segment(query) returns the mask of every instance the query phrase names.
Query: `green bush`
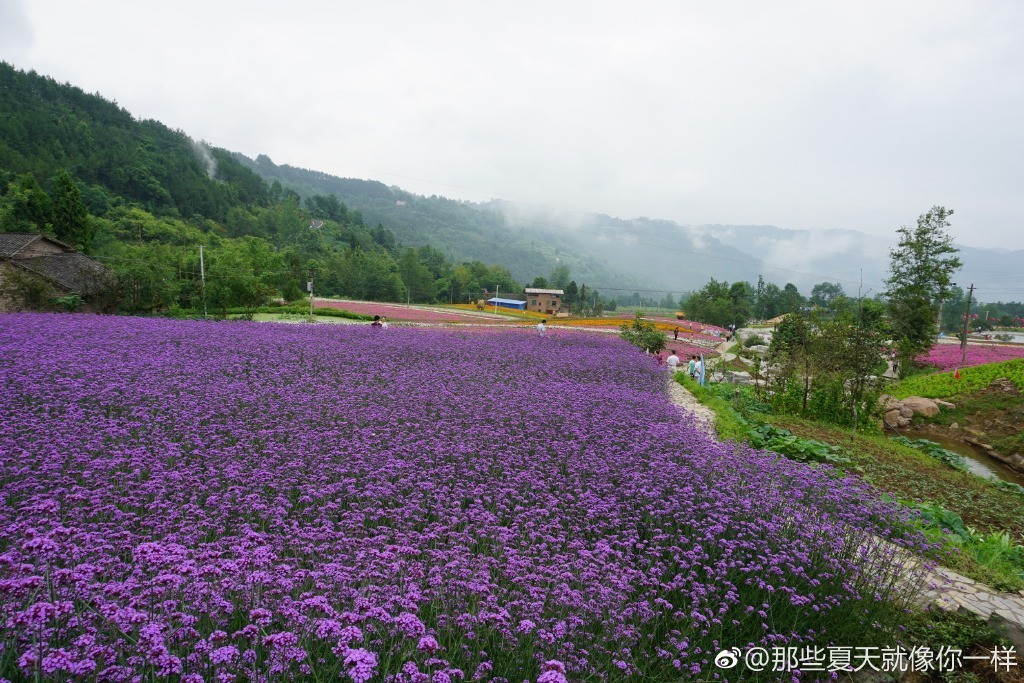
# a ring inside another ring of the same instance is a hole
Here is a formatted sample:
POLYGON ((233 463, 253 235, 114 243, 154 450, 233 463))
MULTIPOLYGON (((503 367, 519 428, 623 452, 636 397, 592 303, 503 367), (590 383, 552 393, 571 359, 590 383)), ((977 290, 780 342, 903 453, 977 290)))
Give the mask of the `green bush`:
POLYGON ((765 340, 759 335, 755 334, 746 339, 743 344, 745 347, 749 347, 761 345, 765 345, 765 340))
POLYGON ((751 431, 750 444, 756 447, 770 450, 797 461, 805 463, 822 463, 835 465, 846 470, 852 466, 851 458, 844 455, 840 449, 824 442, 798 437, 788 430, 765 423, 754 427, 751 431))
POLYGON ((643 319, 643 311, 638 310, 632 323, 624 323, 620 328, 622 338, 650 353, 657 353, 666 347, 666 336, 652 323, 643 319))
POLYGON ((980 533, 965 525, 961 516, 937 504, 929 503, 902 503, 920 511, 921 527, 927 536, 947 546, 961 551, 986 571, 984 581, 994 588, 1007 591, 1016 591, 1024 587, 1024 547, 1012 540, 1007 532, 980 533))
POLYGON ((958 454, 943 448, 934 442, 923 439, 911 439, 901 436, 893 437, 893 441, 915 449, 922 452, 939 461, 957 470, 967 472, 969 468, 964 458, 958 454))

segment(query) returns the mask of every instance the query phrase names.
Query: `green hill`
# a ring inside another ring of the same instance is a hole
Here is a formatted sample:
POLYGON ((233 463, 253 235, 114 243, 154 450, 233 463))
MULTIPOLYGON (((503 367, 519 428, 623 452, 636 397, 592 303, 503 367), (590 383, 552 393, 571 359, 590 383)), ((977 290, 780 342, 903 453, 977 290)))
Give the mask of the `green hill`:
POLYGON ((480 204, 436 196, 424 197, 375 181, 336 177, 323 172, 276 164, 267 155, 260 155, 254 160, 237 153, 235 159, 272 183, 277 182, 305 197, 316 195, 333 195, 347 205, 357 209, 369 225, 379 224, 392 231, 401 243, 411 246, 431 245, 456 262, 477 260, 496 262, 508 268, 515 279, 528 283, 538 276, 545 276, 560 265, 567 265, 576 280, 614 287, 647 287, 644 281, 581 249, 576 237, 551 225, 531 225, 529 221, 509 220, 500 202, 480 204))
POLYGON ((311 278, 319 294, 386 300, 436 301, 476 296, 484 286, 511 293, 522 286, 505 268, 470 259, 453 265, 428 239, 404 240, 382 226, 369 228, 360 212, 351 210, 334 196, 312 192, 304 196, 262 178, 226 150, 213 148, 152 120, 139 121, 115 103, 44 76, 0 63, 0 232, 45 232, 72 244, 109 266, 120 277, 115 306, 127 312, 149 312, 180 308, 199 309, 204 302, 217 311, 239 306, 253 307, 274 296, 299 298, 311 278), (199 247, 204 246, 205 288, 200 275, 199 247))

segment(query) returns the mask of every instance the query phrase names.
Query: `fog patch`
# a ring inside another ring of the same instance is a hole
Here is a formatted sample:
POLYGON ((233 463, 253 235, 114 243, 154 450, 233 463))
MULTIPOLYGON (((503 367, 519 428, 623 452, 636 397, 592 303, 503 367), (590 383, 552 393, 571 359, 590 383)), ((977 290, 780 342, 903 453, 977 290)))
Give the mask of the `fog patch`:
POLYGON ((196 142, 190 139, 190 144, 193 152, 199 161, 204 165, 207 176, 211 179, 215 179, 217 170, 217 164, 216 160, 212 155, 209 147, 205 141, 196 142))

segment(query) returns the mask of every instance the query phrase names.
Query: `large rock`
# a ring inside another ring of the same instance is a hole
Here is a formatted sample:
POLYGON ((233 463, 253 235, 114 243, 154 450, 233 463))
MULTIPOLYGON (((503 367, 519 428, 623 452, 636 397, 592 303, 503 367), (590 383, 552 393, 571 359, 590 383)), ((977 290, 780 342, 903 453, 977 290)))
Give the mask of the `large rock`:
POLYGON ((750 373, 742 371, 729 371, 725 373, 724 381, 730 384, 740 386, 749 386, 753 385, 753 380, 750 373))
POLYGON ((903 399, 902 404, 913 412, 913 414, 929 417, 933 417, 939 413, 939 407, 934 400, 921 397, 914 396, 903 399))

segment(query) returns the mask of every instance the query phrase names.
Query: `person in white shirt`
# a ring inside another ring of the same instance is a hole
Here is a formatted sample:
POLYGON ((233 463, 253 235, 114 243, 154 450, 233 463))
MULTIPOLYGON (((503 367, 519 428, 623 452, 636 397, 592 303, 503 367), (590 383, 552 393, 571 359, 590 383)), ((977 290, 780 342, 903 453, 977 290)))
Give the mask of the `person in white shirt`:
POLYGON ((537 326, 537 331, 539 336, 544 336, 546 331, 546 319, 540 322, 537 326))
POLYGON ((670 372, 674 375, 677 370, 680 363, 680 358, 676 354, 675 350, 670 350, 670 356, 666 359, 666 363, 670 372))

